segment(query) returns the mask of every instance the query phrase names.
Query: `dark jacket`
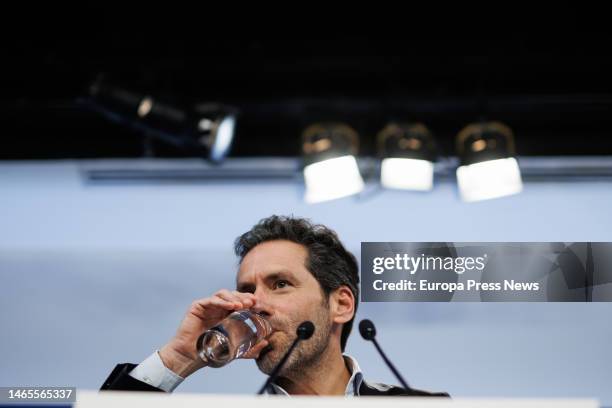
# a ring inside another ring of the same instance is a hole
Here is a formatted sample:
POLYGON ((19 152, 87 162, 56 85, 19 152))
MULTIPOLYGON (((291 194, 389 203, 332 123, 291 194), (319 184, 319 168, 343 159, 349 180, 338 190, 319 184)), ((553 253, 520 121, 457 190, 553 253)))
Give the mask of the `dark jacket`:
MULTIPOLYGON (((137 365, 135 364, 125 363, 123 364, 118 364, 110 374, 102 386, 101 390, 145 391, 162 392, 164 391, 140 381, 128 375, 137 365)), ((412 389, 409 390, 396 386, 377 383, 369 383, 364 380, 359 388, 359 394, 362 396, 421 396, 444 397, 449 397, 449 393, 439 392, 430 392, 412 389)))

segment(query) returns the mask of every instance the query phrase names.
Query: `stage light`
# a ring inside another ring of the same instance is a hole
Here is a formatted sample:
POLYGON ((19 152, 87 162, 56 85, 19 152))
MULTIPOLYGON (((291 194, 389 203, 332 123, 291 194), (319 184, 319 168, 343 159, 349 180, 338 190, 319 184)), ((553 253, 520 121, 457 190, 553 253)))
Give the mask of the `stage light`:
POLYGON ((111 84, 99 78, 90 88, 90 97, 86 102, 89 107, 101 113, 111 120, 136 129, 148 136, 151 136, 170 144, 193 152, 214 162, 221 162, 228 154, 234 137, 237 112, 234 108, 218 104, 203 104, 187 109, 161 102, 149 95, 140 94, 111 84))
POLYGON ((519 193, 522 189, 522 181, 520 169, 517 160, 513 157, 515 153, 513 132, 509 127, 499 122, 484 122, 467 125, 457 136, 457 151, 460 161, 460 165, 457 170, 457 179, 461 196, 464 201, 470 202, 495 198, 519 193))
POLYGON ((436 152, 435 141, 427 127, 421 123, 407 124, 390 123, 378 133, 378 152, 381 159, 381 183, 385 188, 425 191, 431 190, 433 186, 434 163, 436 152))
POLYGON ((305 201, 309 203, 316 203, 340 198, 359 193, 364 189, 364 183, 355 156, 358 150, 359 142, 357 132, 347 125, 340 123, 318 123, 310 126, 304 130, 302 137, 302 148, 304 156, 304 167, 303 172, 306 189, 305 196, 305 201))
POLYGON ((200 144, 209 150, 209 159, 215 162, 220 162, 227 156, 234 138, 236 123, 236 114, 230 109, 224 108, 218 105, 203 105, 195 107, 195 111, 200 119, 197 126, 198 135, 197 137, 200 144))

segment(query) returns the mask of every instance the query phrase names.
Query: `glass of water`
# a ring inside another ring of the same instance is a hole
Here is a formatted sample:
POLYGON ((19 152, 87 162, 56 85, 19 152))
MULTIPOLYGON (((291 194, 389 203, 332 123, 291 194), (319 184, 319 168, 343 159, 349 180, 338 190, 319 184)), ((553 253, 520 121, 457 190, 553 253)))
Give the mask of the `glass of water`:
POLYGON ((215 326, 203 333, 197 340, 197 348, 199 357, 210 367, 221 367, 227 364, 233 360, 239 358, 255 345, 270 335, 272 331, 271 325, 262 315, 246 310, 240 310, 232 313, 215 326))

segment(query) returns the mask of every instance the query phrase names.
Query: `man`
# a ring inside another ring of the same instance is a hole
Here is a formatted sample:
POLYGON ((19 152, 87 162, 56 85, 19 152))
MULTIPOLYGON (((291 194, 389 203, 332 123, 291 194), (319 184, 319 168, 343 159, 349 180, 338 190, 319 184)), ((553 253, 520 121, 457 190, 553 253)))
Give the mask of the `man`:
POLYGON ((311 339, 300 343, 284 366, 277 380, 268 393, 286 395, 374 395, 449 396, 445 393, 433 393, 387 385, 366 382, 355 359, 343 353, 355 316, 359 295, 358 267, 355 257, 345 249, 335 232, 321 225, 313 225, 306 219, 272 216, 263 220, 235 241, 235 251, 240 260, 240 266, 237 276, 237 291, 221 290, 212 296, 194 301, 180 325, 176 335, 163 347, 137 366, 133 364, 118 364, 102 386, 103 390, 143 390, 172 392, 185 378, 203 367, 203 363, 197 355, 196 340, 203 332, 216 324, 234 310, 249 309, 266 317, 273 328, 272 334, 249 351, 243 358, 253 358, 262 372, 269 375, 293 342, 297 326, 306 319, 312 321, 316 329, 311 339))

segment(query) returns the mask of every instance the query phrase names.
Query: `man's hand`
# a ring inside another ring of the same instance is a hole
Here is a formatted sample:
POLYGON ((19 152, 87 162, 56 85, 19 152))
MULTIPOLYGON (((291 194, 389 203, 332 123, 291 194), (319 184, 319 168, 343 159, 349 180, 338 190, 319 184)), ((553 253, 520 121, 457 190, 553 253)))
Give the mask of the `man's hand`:
MULTIPOLYGON (((233 311, 252 308, 256 302, 254 294, 222 289, 212 296, 194 301, 191 305, 180 325, 175 336, 158 352, 165 366, 180 376, 184 378, 203 367, 204 363, 197 354, 196 341, 201 334, 218 323, 233 311)), ((242 358, 256 358, 260 351, 269 343, 264 340, 246 354, 242 358)))

